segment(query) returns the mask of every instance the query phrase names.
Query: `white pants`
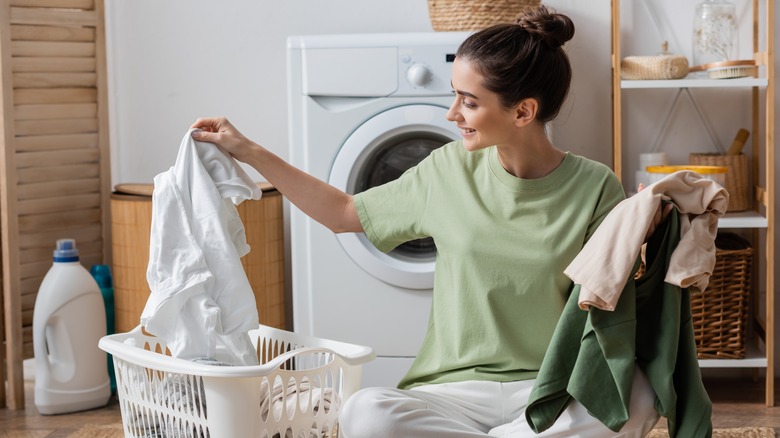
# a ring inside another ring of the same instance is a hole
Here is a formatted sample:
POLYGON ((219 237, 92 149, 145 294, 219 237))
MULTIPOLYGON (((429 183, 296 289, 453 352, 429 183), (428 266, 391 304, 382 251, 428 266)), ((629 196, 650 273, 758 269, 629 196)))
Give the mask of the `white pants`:
POLYGON ((343 406, 340 416, 340 428, 343 438, 371 438, 496 437, 514 438, 525 437, 602 437, 641 438, 651 431, 660 417, 654 409, 655 395, 644 374, 636 369, 629 409, 630 419, 618 433, 612 431, 588 413, 580 403, 573 400, 552 427, 538 435, 534 433, 526 421, 525 412, 534 380, 503 383, 486 381, 473 381, 428 385, 407 390, 373 387, 363 389, 354 394, 343 406))

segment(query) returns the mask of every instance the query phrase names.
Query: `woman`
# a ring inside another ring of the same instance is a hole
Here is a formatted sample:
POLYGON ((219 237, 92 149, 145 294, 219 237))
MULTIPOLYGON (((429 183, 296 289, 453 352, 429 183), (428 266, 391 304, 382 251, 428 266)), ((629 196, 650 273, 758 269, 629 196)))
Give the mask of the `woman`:
MULTIPOLYGON (((539 367, 572 285, 563 271, 611 209, 624 198, 622 186, 609 167, 557 149, 545 135, 545 124, 556 117, 568 92, 572 71, 562 45, 574 36, 572 20, 542 6, 523 15, 516 24, 498 25, 473 34, 459 47, 453 66, 452 81, 455 97, 446 117, 460 128, 463 138, 441 147, 399 179, 352 196, 342 192, 290 166, 260 146, 246 139, 226 119, 199 119, 192 127, 204 130, 195 138, 222 146, 237 159, 253 166, 298 208, 335 232, 363 232, 381 251, 389 251, 405 241, 432 236, 437 247, 434 295, 428 331, 421 349, 411 369, 396 388, 367 388, 356 393, 342 409, 341 430, 345 437, 536 436, 526 424, 523 413, 539 367)), ((654 396, 643 375, 637 372, 631 404, 631 418, 618 436, 639 438, 652 429, 658 418, 653 406, 654 396)), ((553 427, 540 436, 616 436, 575 402, 570 405, 553 427)))

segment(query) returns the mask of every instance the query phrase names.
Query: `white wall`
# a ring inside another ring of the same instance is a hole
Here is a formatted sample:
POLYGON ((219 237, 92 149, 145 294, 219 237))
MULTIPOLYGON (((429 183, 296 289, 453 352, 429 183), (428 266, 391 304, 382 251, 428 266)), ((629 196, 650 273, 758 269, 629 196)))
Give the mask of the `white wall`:
MULTIPOLYGON (((287 155, 286 40, 288 35, 377 32, 432 32, 425 0, 323 0, 232 0, 221 2, 201 0, 106 0, 112 160, 113 183, 150 183, 155 175, 169 168, 174 162, 180 140, 192 122, 199 116, 226 115, 248 136, 286 159, 287 155)), ((577 28, 575 38, 566 46, 574 65, 574 82, 570 98, 554 125, 555 141, 558 147, 611 164, 610 0, 549 0, 544 3, 572 16, 577 28)), ((696 0, 623 0, 623 55, 655 55, 663 38, 670 40, 670 50, 690 57, 690 31, 696 0), (659 23, 658 29, 647 19, 649 15, 642 5, 652 4, 659 23)), ((626 137, 625 181, 631 189, 637 154, 652 147, 675 92, 632 91, 626 95, 626 107, 634 108, 624 114, 626 137)), ((694 91, 694 95, 714 127, 717 138, 727 147, 739 127, 750 127, 749 99, 744 92, 711 93, 694 91)), ((690 103, 683 99, 668 130, 661 135, 664 148, 676 163, 686 163, 688 152, 714 150, 707 133, 693 114, 690 103)), ((733 0, 742 16, 741 29, 749 37, 750 19, 747 14, 749 0, 733 0)), ((751 56, 748 38, 742 36, 740 56, 751 56)))
MULTIPOLYGON (((108 49, 112 155, 112 179, 114 183, 151 182, 154 176, 172 166, 182 136, 198 116, 225 115, 248 136, 283 157, 287 158, 286 73, 286 39, 289 35, 376 32, 432 32, 425 0, 345 0, 237 1, 215 2, 203 0, 108 0, 106 4, 108 49)), ((548 3, 570 13, 578 26, 578 33, 568 47, 576 68, 572 107, 563 110, 556 124, 557 139, 565 148, 605 161, 610 159, 609 72, 609 0, 588 1, 588 7, 574 6, 581 2, 569 0, 548 3)))

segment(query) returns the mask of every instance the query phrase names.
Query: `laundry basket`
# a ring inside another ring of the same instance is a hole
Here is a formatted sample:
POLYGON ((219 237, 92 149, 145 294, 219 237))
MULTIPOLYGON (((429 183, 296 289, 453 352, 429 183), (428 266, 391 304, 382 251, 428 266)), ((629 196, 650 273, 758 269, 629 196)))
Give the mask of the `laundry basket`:
POLYGON ((171 357, 162 340, 146 334, 138 327, 130 332, 106 336, 99 341, 100 348, 113 355, 121 413, 125 436, 136 438, 155 436, 203 438, 255 438, 297 436, 337 437, 338 412, 344 403, 360 386, 362 365, 376 357, 371 348, 302 335, 262 325, 248 333, 256 348, 260 366, 222 366, 202 361, 191 361, 171 357))

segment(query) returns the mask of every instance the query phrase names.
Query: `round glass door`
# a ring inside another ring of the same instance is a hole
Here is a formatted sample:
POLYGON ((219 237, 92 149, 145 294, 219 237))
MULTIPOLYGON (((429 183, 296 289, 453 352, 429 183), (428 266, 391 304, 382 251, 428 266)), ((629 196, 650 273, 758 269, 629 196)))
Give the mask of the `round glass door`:
MULTIPOLYGON (((445 120, 446 108, 432 105, 408 105, 394 108, 373 117, 357 128, 344 144, 336 157, 331 173, 329 183, 352 195, 396 179, 407 170, 416 165, 437 148, 459 137, 459 132, 454 124, 445 120)), ((397 286, 413 289, 432 289, 436 249, 432 238, 419 239, 405 243, 386 254, 376 249, 363 233, 343 233, 337 235, 339 242, 356 264, 378 279, 397 286)))

